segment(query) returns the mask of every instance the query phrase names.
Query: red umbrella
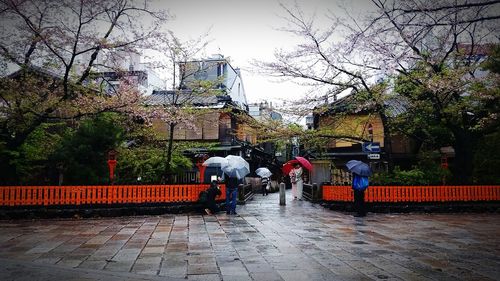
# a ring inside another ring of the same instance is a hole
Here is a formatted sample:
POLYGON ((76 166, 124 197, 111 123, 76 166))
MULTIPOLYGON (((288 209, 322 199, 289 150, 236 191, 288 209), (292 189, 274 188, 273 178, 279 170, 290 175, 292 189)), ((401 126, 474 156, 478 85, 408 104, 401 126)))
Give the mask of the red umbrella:
POLYGON ((297 156, 295 157, 298 162, 306 169, 310 171, 312 170, 312 164, 306 159, 302 157, 297 156))
POLYGON ((297 163, 301 165, 306 169, 310 171, 312 170, 312 164, 306 159, 302 157, 297 156, 296 158, 287 162, 283 165, 282 170, 284 174, 288 175, 297 163))
POLYGON ((293 169, 295 164, 300 163, 298 160, 291 160, 283 164, 282 170, 285 175, 288 175, 292 169, 293 169))

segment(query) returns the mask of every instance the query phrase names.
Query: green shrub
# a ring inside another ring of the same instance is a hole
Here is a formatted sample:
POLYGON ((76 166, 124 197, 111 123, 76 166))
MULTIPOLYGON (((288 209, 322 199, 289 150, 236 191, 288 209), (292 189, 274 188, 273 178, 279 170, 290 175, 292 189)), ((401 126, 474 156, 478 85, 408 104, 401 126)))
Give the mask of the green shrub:
POLYGON ((433 169, 424 169, 419 167, 415 167, 410 170, 402 170, 397 166, 392 173, 377 173, 372 177, 371 182, 372 185, 439 185, 443 184, 443 180, 444 178, 446 183, 449 178, 450 174, 449 170, 445 170, 438 166, 433 169))
POLYGON ((500 175, 499 171, 500 163, 500 133, 499 132, 489 135, 485 136, 483 140, 479 143, 478 148, 475 154, 474 161, 473 181, 477 184, 500 184, 500 175))

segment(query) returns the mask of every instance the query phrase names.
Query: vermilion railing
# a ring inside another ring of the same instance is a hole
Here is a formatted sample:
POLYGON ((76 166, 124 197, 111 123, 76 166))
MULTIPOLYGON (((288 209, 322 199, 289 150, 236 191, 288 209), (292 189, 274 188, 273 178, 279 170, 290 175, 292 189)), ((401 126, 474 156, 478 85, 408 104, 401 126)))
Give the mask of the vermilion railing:
MULTIPOLYGON (((184 185, 127 185, 105 186, 0 186, 0 206, 37 206, 60 205, 80 205, 103 204, 155 203, 186 202, 196 202, 201 191, 205 190, 210 186, 207 184, 188 184, 184 185)), ((225 185, 221 185, 221 190, 222 194, 216 199, 225 199, 225 185)))
MULTIPOLYGON (((365 193, 365 202, 441 202, 464 201, 500 201, 500 186, 496 185, 490 186, 370 186, 365 193)), ((351 186, 323 186, 322 189, 323 200, 332 201, 353 201, 353 194, 351 186)))

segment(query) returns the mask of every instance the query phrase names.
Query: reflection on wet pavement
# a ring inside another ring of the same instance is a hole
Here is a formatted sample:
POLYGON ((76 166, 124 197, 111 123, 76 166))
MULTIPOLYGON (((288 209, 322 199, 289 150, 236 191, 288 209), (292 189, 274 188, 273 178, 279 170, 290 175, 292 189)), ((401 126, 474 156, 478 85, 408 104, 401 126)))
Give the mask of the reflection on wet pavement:
POLYGON ((61 279, 90 280, 215 280, 500 280, 500 214, 489 213, 481 214, 370 214, 363 218, 355 218, 351 214, 332 211, 305 201, 287 201, 287 206, 279 206, 278 193, 263 197, 258 194, 244 206, 238 206, 238 216, 229 216, 223 213, 212 216, 193 214, 68 220, 0 221, 0 280, 28 280, 35 275, 41 280, 61 279))

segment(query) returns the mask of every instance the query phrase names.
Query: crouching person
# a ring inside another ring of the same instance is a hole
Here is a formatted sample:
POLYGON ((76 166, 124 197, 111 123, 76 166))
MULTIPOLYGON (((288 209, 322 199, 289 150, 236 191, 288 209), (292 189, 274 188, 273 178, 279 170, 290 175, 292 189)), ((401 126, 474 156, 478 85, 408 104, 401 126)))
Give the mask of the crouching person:
POLYGON ((207 214, 210 215, 217 213, 219 210, 219 208, 216 203, 216 197, 221 195, 220 187, 219 186, 216 180, 213 180, 210 185, 206 192, 207 192, 206 196, 205 209, 204 209, 207 214))

